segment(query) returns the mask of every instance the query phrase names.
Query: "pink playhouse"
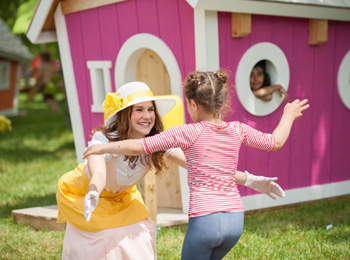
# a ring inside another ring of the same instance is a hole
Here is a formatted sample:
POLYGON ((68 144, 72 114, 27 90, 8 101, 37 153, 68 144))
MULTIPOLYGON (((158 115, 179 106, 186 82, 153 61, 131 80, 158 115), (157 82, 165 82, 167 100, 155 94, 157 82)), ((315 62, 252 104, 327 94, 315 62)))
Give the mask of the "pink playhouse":
MULTIPOLYGON (((175 94, 184 102, 184 97, 181 88, 182 82, 189 72, 197 70, 216 70, 221 67, 230 70, 233 93, 231 104, 232 110, 224 119, 242 121, 262 131, 272 132, 280 118, 284 104, 278 94, 274 95, 272 101, 264 102, 255 98, 248 85, 250 72, 258 61, 265 60, 272 82, 284 85, 291 100, 308 98, 311 106, 304 116, 295 122, 290 138, 281 151, 268 153, 248 148, 242 148, 238 170, 247 170, 255 174, 279 177, 278 183, 286 190, 286 198, 275 201, 244 187, 239 187, 247 210, 272 207, 350 194, 350 2, 339 0, 180 0, 102 0, 96 1, 74 0, 39 0, 27 36, 33 43, 58 42, 59 46, 74 136, 78 162, 89 139, 91 129, 103 123, 102 103, 106 94, 117 89, 126 82, 137 80, 146 81, 156 94, 175 94)), ((182 208, 186 213, 187 199, 186 171, 180 169, 178 173, 163 192, 172 192, 161 197, 168 198, 166 202, 160 202, 158 196, 158 205, 182 208)), ((187 110, 182 110, 186 122, 191 122, 187 110)), ((157 189, 161 190, 163 185, 157 185, 157 189)))

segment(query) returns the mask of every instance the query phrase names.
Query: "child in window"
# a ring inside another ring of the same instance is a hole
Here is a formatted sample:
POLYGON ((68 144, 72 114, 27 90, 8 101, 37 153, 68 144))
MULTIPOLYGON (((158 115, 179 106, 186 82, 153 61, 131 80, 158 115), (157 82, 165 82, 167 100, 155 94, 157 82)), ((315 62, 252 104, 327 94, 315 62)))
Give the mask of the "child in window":
POLYGON ((253 93, 256 97, 264 101, 270 101, 272 98, 272 93, 276 91, 278 91, 281 97, 284 96, 283 102, 288 100, 288 94, 286 90, 280 85, 279 84, 275 85, 271 85, 270 78, 269 74, 266 71, 266 67, 265 60, 262 60, 257 63, 253 68, 250 77, 250 86, 253 93))

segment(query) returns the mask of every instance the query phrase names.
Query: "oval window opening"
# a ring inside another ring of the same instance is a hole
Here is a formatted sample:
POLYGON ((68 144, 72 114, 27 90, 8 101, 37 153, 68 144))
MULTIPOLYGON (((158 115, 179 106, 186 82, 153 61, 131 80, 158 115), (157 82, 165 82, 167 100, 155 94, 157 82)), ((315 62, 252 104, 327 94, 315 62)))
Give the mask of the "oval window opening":
POLYGON ((348 51, 346 55, 344 57, 340 65, 338 73, 338 92, 343 103, 350 111, 350 69, 349 71, 350 65, 350 51, 348 51))
POLYGON ((239 62, 236 74, 236 84, 237 94, 241 104, 251 114, 258 116, 265 116, 275 111, 281 104, 283 102, 284 96, 280 97, 279 90, 271 91, 273 88, 262 88, 271 85, 280 85, 287 92, 289 84, 289 66, 285 55, 279 47, 271 43, 264 42, 255 45, 246 51, 239 62), (261 65, 260 72, 265 73, 264 79, 268 78, 271 79, 264 84, 261 82, 252 82, 251 78, 252 74, 258 74, 255 69, 257 65, 261 65), (270 92, 271 95, 263 96, 270 92), (256 90, 260 88, 260 92, 256 90))

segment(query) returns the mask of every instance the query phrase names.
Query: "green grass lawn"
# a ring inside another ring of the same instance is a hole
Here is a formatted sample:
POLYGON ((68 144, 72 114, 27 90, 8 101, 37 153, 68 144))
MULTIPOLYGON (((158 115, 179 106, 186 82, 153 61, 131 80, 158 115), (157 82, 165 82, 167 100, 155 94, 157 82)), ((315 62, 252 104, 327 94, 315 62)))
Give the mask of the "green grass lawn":
MULTIPOLYGON (((39 206, 52 205, 56 203, 55 194, 59 177, 77 165, 73 137, 71 129, 66 127, 64 105, 61 100, 61 114, 57 115, 51 112, 50 108, 43 103, 39 94, 32 104, 25 104, 25 95, 21 93, 19 105, 20 111, 26 111, 25 115, 11 118, 13 131, 0 134, 0 259, 60 259, 64 232, 60 232, 45 230, 36 231, 23 224, 16 225, 11 214, 11 210, 39 206)), ((225 259, 350 259, 350 196, 332 200, 300 205, 296 207, 264 212, 248 213, 245 218, 245 224, 242 236, 236 247, 232 249, 225 259), (330 224, 334 225, 330 230, 325 229, 330 224)), ((188 225, 181 225, 162 229, 157 238, 157 245, 158 259, 180 259, 182 243, 188 225)))

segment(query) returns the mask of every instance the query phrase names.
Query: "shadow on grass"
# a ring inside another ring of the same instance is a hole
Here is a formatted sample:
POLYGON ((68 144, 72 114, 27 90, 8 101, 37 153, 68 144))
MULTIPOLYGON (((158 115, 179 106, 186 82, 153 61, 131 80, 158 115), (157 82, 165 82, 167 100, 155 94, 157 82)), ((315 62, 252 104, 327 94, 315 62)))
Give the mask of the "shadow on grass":
POLYGON ((20 94, 19 109, 19 115, 8 118, 12 121, 13 132, 6 134, 13 134, 11 133, 22 134, 25 136, 28 134, 27 128, 32 129, 36 129, 38 134, 42 134, 46 131, 42 131, 42 129, 49 129, 52 127, 63 129, 61 128, 67 128, 71 130, 66 124, 66 119, 68 115, 65 105, 63 101, 59 102, 60 112, 59 114, 52 112, 49 106, 43 102, 40 98, 28 104, 23 101, 23 94, 20 94))
POLYGON ((19 160, 24 161, 34 161, 39 159, 42 160, 57 160, 57 156, 64 153, 69 152, 75 149, 74 141, 70 141, 62 144, 58 147, 52 150, 48 147, 40 149, 30 146, 12 147, 6 148, 1 148, 1 153, 0 153, 2 160, 9 162, 18 162, 19 160))
POLYGON ((36 196, 26 197, 25 200, 21 200, 16 203, 12 205, 6 204, 2 207, 0 209, 0 218, 7 218, 11 216, 12 216, 12 210, 29 208, 34 207, 39 207, 53 205, 57 204, 56 199, 56 193, 52 193, 44 196, 36 196))

